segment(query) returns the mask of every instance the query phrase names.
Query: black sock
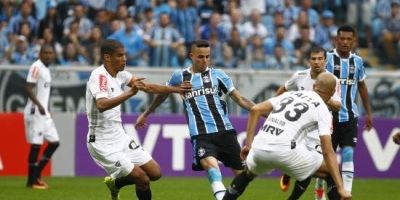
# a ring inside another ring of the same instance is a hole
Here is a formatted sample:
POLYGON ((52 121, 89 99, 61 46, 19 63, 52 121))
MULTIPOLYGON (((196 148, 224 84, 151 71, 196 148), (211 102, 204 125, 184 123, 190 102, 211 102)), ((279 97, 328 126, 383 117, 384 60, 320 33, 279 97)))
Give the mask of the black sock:
POLYGON ((47 164, 55 151, 58 148, 59 144, 58 142, 54 143, 49 143, 45 150, 39 163, 37 169, 37 173, 36 175, 38 178, 41 177, 41 173, 43 169, 47 164))
POLYGON ((309 185, 311 181, 311 177, 308 178, 302 181, 296 181, 294 187, 290 196, 288 199, 289 200, 296 200, 300 198, 305 191, 309 185))
POLYGON ((235 177, 230 185, 231 186, 227 189, 224 197, 223 200, 235 200, 243 193, 247 186, 254 178, 249 178, 245 171, 235 177))
POLYGON ((135 183, 134 182, 133 178, 132 178, 128 176, 124 176, 126 177, 121 177, 116 179, 115 182, 115 186, 119 189, 127 185, 131 185, 135 183))
POLYGON ((136 194, 139 200, 151 200, 152 198, 152 193, 150 188, 146 189, 148 190, 140 190, 136 189, 136 194))
POLYGON ((37 179, 36 175, 37 167, 37 160, 40 149, 40 145, 32 144, 30 148, 30 150, 28 160, 28 175, 27 186, 31 186, 36 180, 37 179))
POLYGON ((331 176, 329 176, 325 179, 327 183, 327 195, 329 199, 330 200, 340 200, 340 196, 337 190, 337 187, 334 182, 331 176))

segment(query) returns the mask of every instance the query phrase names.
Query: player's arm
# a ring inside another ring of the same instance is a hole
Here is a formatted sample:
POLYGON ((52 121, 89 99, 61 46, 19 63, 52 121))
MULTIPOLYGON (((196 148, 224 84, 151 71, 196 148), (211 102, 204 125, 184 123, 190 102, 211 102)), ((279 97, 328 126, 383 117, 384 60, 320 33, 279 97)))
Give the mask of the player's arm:
POLYGON ((97 109, 101 112, 111 109, 119 105, 125 101, 126 100, 133 96, 137 93, 137 90, 133 89, 131 89, 124 92, 120 95, 112 98, 108 98, 104 97, 102 98, 96 99, 96 105, 97 109))
POLYGON ((279 88, 278 89, 276 92, 276 96, 278 96, 282 94, 287 91, 289 91, 284 87, 286 86, 282 86, 279 88))
POLYGON ((138 89, 148 93, 163 94, 178 93, 182 93, 186 92, 191 91, 192 87, 190 81, 184 81, 181 85, 177 86, 169 86, 157 84, 149 83, 144 83, 144 87, 141 87, 138 89))
POLYGON ((330 110, 337 112, 340 110, 341 106, 341 102, 333 99, 332 97, 331 99, 329 99, 326 103, 330 110))
POLYGON ((329 173, 334 181, 337 187, 338 193, 339 193, 341 197, 347 197, 351 194, 348 194, 344 189, 343 182, 340 174, 339 173, 339 169, 336 154, 333 149, 331 141, 331 137, 329 133, 328 135, 321 135, 320 138, 322 151, 324 159, 326 166, 328 169, 329 173))
POLYGON ((26 92, 29 99, 31 99, 32 102, 38 107, 40 114, 45 115, 46 113, 44 108, 38 100, 34 94, 33 89, 36 85, 37 84, 33 83, 27 82, 25 86, 25 92, 26 92))
POLYGON ((145 111, 141 114, 140 114, 136 120, 135 127, 140 128, 145 127, 146 125, 146 120, 148 116, 149 115, 162 103, 166 100, 169 95, 167 94, 157 94, 151 103, 149 107, 147 107, 145 111))
POLYGON ((358 83, 359 87, 359 93, 364 107, 367 115, 366 118, 366 129, 369 131, 372 127, 372 113, 371 108, 369 102, 368 90, 366 85, 365 81, 361 81, 358 83))
POLYGON ((233 91, 229 93, 229 95, 238 105, 247 110, 250 110, 255 104, 255 103, 248 99, 244 97, 243 97, 237 89, 233 89, 233 91))
POLYGON ((246 133, 247 131, 246 142, 245 144, 249 147, 251 147, 255 134, 256 126, 259 120, 260 116, 267 114, 267 115, 272 111, 273 107, 269 100, 262 102, 253 106, 250 110, 249 116, 248 119, 246 133))

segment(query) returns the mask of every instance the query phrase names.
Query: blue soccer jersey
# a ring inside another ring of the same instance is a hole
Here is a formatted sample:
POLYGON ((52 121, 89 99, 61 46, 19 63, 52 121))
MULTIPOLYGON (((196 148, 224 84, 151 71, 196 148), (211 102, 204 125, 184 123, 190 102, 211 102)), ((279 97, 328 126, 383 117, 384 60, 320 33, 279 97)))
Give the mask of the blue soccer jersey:
POLYGON ((359 117, 359 111, 357 106, 356 101, 358 90, 358 82, 363 81, 366 77, 365 71, 362 58, 355 54, 351 53, 348 58, 341 58, 336 51, 336 49, 327 53, 327 63, 326 67, 327 71, 332 73, 339 79, 341 92, 341 100, 342 106, 339 112, 333 112, 333 116, 336 121, 343 122, 349 121, 351 119, 359 117))
POLYGON ((207 134, 230 130, 234 128, 233 127, 224 108, 224 104, 221 99, 222 93, 228 94, 235 89, 231 78, 221 70, 212 68, 209 68, 201 73, 191 73, 190 67, 182 70, 175 71, 167 84, 171 86, 178 86, 184 81, 190 81, 192 85, 192 92, 187 92, 182 96, 185 109, 186 118, 187 120, 191 137, 201 134, 207 134))

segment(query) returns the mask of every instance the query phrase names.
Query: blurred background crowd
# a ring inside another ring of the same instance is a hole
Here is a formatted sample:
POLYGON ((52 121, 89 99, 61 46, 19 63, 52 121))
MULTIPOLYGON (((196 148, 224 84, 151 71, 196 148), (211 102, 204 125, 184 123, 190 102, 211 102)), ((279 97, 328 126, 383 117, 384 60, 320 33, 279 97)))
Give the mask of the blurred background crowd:
POLYGON ((52 44, 57 52, 56 64, 62 66, 96 66, 101 64, 100 45, 104 39, 111 38, 121 41, 125 46, 127 54, 127 65, 133 67, 161 67, 180 68, 191 64, 187 56, 189 43, 197 39, 208 39, 212 47, 211 59, 214 65, 223 68, 286 70, 301 69, 307 67, 307 56, 312 46, 318 45, 328 50, 333 49, 337 27, 343 24, 350 24, 357 29, 358 41, 354 51, 364 57, 366 66, 377 69, 400 69, 400 0, 394 0, 36 0, 0 0, 0 64, 30 65, 37 57, 41 44, 52 44))

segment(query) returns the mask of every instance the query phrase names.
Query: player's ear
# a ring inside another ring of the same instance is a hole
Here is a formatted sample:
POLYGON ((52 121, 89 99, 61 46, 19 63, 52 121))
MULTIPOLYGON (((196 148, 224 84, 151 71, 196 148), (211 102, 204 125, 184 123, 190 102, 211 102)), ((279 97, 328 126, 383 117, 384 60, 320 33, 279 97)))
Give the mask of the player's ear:
POLYGON ((104 60, 106 61, 110 61, 110 54, 104 54, 104 60))

